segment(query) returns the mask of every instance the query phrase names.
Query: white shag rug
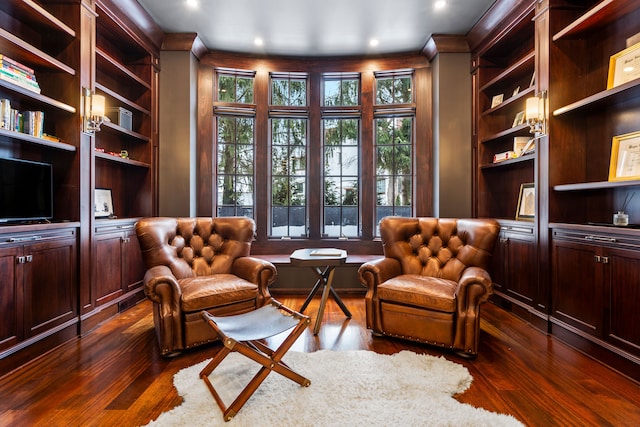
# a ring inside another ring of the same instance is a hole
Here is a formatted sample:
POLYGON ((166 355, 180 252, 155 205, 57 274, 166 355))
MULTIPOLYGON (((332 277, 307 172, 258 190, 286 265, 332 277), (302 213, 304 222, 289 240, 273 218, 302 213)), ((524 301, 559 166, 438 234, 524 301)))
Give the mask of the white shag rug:
MULTIPOLYGON (((208 361, 181 370, 174 377, 175 387, 184 400, 181 405, 161 415, 148 426, 406 426, 523 426, 511 415, 498 414, 458 402, 452 396, 466 390, 472 382, 472 377, 464 366, 436 357, 405 351, 392 355, 383 355, 368 351, 338 351, 323 350, 311 353, 288 352, 283 359, 290 367, 311 381, 310 387, 303 387, 273 371, 232 420, 224 423, 221 411, 199 374, 208 361)), ((237 353, 231 353, 213 372, 210 378, 226 405, 230 404, 261 366, 237 353)))

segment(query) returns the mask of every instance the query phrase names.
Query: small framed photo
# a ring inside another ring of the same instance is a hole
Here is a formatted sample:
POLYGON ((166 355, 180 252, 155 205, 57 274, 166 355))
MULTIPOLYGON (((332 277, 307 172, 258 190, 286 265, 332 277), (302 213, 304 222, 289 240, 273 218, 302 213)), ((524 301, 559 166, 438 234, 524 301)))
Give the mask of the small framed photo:
POLYGON ((491 106, 491 108, 495 108, 496 107, 502 103, 504 98, 504 94, 501 94, 493 96, 491 106))
POLYGON ((639 42, 624 50, 611 56, 610 60, 607 85, 607 90, 635 79, 640 78, 640 42, 639 42))
POLYGON ((535 217, 535 183, 525 183, 521 184, 518 201, 516 213, 516 220, 529 221, 533 221, 535 217))
POLYGON ((608 181, 640 180, 640 131, 613 137, 608 181))
POLYGON ((525 116, 525 112, 523 111, 519 112, 518 112, 515 117, 513 122, 512 127, 515 127, 523 124, 524 122, 525 116))
POLYGON ((112 194, 110 189, 100 189, 96 188, 94 194, 94 214, 95 218, 109 218, 114 216, 114 210, 113 205, 112 194))
POLYGON ((535 70, 532 74, 532 75, 529 86, 530 88, 533 87, 534 87, 535 83, 535 70))
POLYGON ((513 97, 519 94, 520 90, 520 86, 517 86, 514 90, 512 94, 512 98, 513 97))

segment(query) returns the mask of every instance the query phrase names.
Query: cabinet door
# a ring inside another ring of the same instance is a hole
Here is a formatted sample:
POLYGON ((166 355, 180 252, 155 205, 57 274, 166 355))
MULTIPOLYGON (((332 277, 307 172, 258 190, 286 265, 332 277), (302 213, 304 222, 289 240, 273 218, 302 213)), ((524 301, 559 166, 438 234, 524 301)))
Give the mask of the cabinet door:
POLYGON ((31 244, 24 247, 24 256, 28 258, 24 266, 25 306, 25 327, 27 336, 33 336, 73 319, 77 314, 77 303, 76 238, 71 238, 31 244))
POLYGON ((131 291, 141 286, 142 286, 142 280, 146 271, 142 257, 140 246, 135 231, 131 230, 125 234, 125 239, 126 243, 124 252, 123 265, 123 290, 126 292, 131 291))
POLYGON ((608 296, 607 300, 608 304, 607 332, 609 341, 622 348, 640 356, 640 318, 637 313, 640 306, 640 277, 638 273, 640 269, 640 252, 636 251, 617 249, 612 249, 607 252, 605 268, 609 274, 609 286, 607 290, 608 296))
POLYGON ((95 305, 98 306, 102 305, 117 298, 123 294, 122 285, 123 234, 119 231, 114 233, 102 234, 96 235, 94 264, 95 262, 95 273, 93 287, 95 298, 95 305))
POLYGON ((22 337, 22 324, 21 320, 18 316, 19 311, 18 308, 21 304, 22 292, 22 285, 21 274, 18 270, 18 257, 21 252, 21 248, 13 247, 0 250, 0 311, 2 318, 2 322, 0 322, 0 350, 11 347, 17 343, 22 337))
POLYGON ((552 316, 565 323, 598 337, 602 337, 602 329, 604 290, 604 281, 602 263, 597 261, 601 255, 600 248, 596 246, 559 240, 553 240, 552 265, 553 272, 552 291, 552 316))
POLYGON ((507 242, 507 253, 505 266, 507 279, 505 292, 510 296, 528 305, 533 306, 537 295, 537 274, 536 247, 533 235, 524 235, 520 233, 513 233, 507 232, 505 235, 507 242))

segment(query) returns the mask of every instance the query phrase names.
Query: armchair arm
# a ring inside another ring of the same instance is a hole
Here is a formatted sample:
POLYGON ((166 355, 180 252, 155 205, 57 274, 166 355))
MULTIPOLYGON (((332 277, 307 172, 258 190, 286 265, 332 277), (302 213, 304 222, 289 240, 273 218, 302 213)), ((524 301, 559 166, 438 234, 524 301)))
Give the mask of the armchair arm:
POLYGON ((232 273, 250 282, 257 284, 262 299, 259 303, 264 303, 270 296, 268 288, 275 280, 277 275, 277 271, 274 265, 268 261, 252 257, 245 257, 247 256, 237 258, 232 265, 232 273))
POLYGON ((150 268, 145 274, 143 281, 145 293, 148 298, 154 302, 161 304, 179 304, 181 294, 181 290, 175 277, 172 273, 169 267, 163 265, 159 265, 150 268))
POLYGON ((493 284, 488 272, 480 267, 469 267, 464 270, 458 283, 457 296, 459 309, 465 310, 469 307, 486 301, 493 292, 493 284))
POLYGON ((358 271, 360 282, 371 291, 380 284, 393 277, 400 275, 402 272, 400 262, 393 258, 381 258, 379 259, 362 264, 358 271))

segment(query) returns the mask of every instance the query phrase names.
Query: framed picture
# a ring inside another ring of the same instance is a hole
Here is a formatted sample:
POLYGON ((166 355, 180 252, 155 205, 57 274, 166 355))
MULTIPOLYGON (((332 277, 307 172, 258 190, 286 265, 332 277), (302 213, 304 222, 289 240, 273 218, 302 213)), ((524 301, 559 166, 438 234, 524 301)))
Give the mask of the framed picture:
POLYGON ((94 216, 97 218, 106 218, 114 216, 114 212, 112 196, 110 189, 95 189, 94 196, 95 201, 94 210, 94 216))
POLYGON ((530 88, 534 86, 535 84, 535 71, 534 71, 531 78, 529 86, 530 88))
POLYGON ((517 207, 516 214, 516 220, 533 221, 535 217, 535 187, 534 183, 525 183, 521 184, 517 207))
POLYGON ((610 57, 609 71, 608 75, 607 90, 635 79, 640 78, 640 42, 628 48, 610 57))
POLYGON ((515 117, 513 122, 512 127, 515 127, 523 124, 524 123, 525 113, 524 111, 520 111, 522 112, 518 112, 515 117))
POLYGON ((504 98, 504 94, 501 94, 493 96, 491 106, 491 108, 495 108, 496 107, 502 103, 504 98))
POLYGON ((512 97, 518 95, 520 91, 520 86, 517 86, 514 90, 512 94, 512 97))
POLYGON ((609 173, 609 181, 640 180, 640 132, 634 132, 613 137, 609 173))

